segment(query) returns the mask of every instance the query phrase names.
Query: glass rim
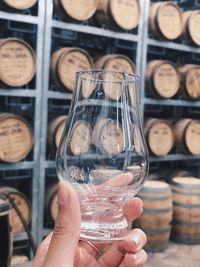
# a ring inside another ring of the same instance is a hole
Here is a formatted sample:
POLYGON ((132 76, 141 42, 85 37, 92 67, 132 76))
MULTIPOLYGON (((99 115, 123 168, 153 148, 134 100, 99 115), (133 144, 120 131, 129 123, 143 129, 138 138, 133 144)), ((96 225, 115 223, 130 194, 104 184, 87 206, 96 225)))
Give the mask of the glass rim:
POLYGON ((140 78, 140 76, 139 74, 124 72, 120 71, 116 71, 107 69, 90 69, 88 70, 84 70, 75 72, 75 76, 83 80, 95 81, 102 82, 122 83, 124 82, 127 83, 131 83, 135 81, 140 78), (91 78, 81 77, 82 74, 93 74, 96 73, 108 73, 119 74, 123 75, 128 78, 121 81, 115 81, 107 79, 106 80, 100 79, 91 78), (131 79, 132 77, 132 81, 131 79))

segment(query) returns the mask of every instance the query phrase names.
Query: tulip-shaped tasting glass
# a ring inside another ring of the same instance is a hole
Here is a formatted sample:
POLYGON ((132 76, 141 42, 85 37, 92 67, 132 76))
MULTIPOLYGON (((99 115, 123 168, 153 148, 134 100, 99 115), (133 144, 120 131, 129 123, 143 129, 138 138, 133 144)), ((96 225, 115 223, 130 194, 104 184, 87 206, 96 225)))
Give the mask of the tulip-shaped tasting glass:
POLYGON ((138 99, 138 83, 139 77, 136 75, 106 70, 92 70, 90 71, 83 71, 76 73, 76 86, 66 124, 57 153, 56 160, 57 175, 59 179, 72 185, 76 191, 80 201, 81 213, 81 239, 99 242, 110 242, 123 239, 129 230, 128 224, 124 216, 122 209, 124 203, 129 199, 134 197, 141 188, 147 175, 148 169, 148 154, 141 124, 141 119, 138 99))

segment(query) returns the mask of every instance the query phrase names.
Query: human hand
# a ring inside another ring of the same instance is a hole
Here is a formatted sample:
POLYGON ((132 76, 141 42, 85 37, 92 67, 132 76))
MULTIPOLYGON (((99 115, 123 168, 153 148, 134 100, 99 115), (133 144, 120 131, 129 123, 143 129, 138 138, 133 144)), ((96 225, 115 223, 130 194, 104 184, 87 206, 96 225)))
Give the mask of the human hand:
MULTIPOLYGON (((99 257, 98 252, 88 243, 83 241, 79 241, 80 235, 80 225, 81 219, 79 201, 75 192, 69 185, 63 182, 60 182, 58 188, 58 216, 55 225, 54 231, 43 241, 39 247, 33 263, 32 267, 108 267, 143 267, 147 259, 146 252, 142 249, 146 242, 146 235, 139 229, 134 229, 121 241, 116 241, 107 249, 103 255, 99 257)), ((133 221, 142 214, 142 200, 135 198, 128 201, 123 207, 123 211, 125 216, 128 221, 133 221)), ((98 243, 93 243, 94 246, 98 248, 98 250, 103 250, 106 246, 106 244, 98 243)))

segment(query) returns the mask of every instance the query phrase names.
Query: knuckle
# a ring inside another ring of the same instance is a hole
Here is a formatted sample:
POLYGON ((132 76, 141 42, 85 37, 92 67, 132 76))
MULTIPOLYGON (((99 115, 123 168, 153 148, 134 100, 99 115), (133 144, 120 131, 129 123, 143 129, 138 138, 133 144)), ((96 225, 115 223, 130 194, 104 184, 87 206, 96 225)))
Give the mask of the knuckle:
POLYGON ((58 218, 56 222, 55 221, 54 234, 58 235, 62 235, 69 232, 69 228, 71 228, 71 224, 69 220, 63 220, 58 218))

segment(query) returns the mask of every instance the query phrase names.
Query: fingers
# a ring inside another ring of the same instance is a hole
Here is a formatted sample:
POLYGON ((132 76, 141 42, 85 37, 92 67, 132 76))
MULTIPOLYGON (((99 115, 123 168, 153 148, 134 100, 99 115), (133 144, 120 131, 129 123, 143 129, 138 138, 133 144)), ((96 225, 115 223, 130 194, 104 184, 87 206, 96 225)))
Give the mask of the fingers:
POLYGON ((66 261, 69 267, 73 266, 75 253, 77 248, 78 243, 80 234, 80 210, 79 201, 75 192, 70 186, 63 182, 60 182, 58 188, 58 215, 55 223, 55 227, 43 267, 51 267, 60 266, 58 267, 66 266, 66 261))
POLYGON ((138 218, 142 213, 143 211, 143 204, 142 200, 136 197, 128 201, 123 205, 123 210, 125 218, 126 216, 127 221, 131 222, 138 218))
POLYGON ((141 229, 137 228, 134 228, 130 233, 125 239, 119 242, 119 250, 120 248, 123 253, 123 249, 127 252, 134 253, 132 252, 137 252, 142 249, 145 245, 147 241, 147 238, 145 234, 141 229))
POLYGON ((115 242, 99 259, 98 261, 102 266, 113 267, 117 267, 122 261, 126 253, 136 253, 140 251, 144 246, 146 243, 146 236, 142 230, 138 229, 133 229, 127 236, 124 240, 115 242))
POLYGON ((128 252, 125 256, 122 262, 119 266, 120 267, 143 267, 147 261, 147 254, 143 249, 138 252, 134 254, 129 253, 128 252))
POLYGON ((32 266, 33 267, 43 267, 43 264, 48 250, 49 246, 52 236, 53 233, 50 233, 41 243, 37 250, 32 266))

